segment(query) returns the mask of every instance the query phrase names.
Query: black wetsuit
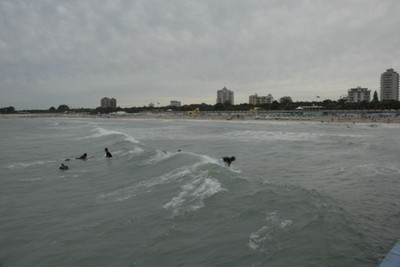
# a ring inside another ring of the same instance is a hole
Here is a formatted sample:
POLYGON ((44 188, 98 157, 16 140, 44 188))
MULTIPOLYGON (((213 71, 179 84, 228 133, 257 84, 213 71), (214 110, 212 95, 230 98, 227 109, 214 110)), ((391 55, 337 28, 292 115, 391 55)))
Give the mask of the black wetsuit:
POLYGON ((222 158, 224 163, 226 163, 229 167, 231 164, 235 159, 235 157, 224 157, 222 158))
POLYGON ((105 148, 104 151, 106 152, 106 156, 107 158, 111 158, 112 156, 113 155, 109 152, 108 148, 105 148))
POLYGON ((84 160, 87 159, 87 154, 86 153, 84 154, 78 158, 75 159, 80 159, 84 160))
POLYGON ((61 170, 68 170, 69 169, 68 166, 64 165, 63 163, 59 168, 61 170))

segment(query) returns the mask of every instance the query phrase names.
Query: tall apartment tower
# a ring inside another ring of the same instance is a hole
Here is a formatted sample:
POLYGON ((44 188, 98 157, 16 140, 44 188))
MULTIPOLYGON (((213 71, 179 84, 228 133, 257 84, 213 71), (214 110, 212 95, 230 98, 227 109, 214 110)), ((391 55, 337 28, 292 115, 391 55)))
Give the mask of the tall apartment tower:
POLYGON ((380 100, 399 100, 399 74, 392 69, 387 69, 387 71, 383 73, 382 72, 380 83, 380 100))
POLYGON ((234 92, 230 90, 229 90, 225 87, 222 89, 217 91, 217 101, 216 99, 217 104, 220 103, 225 104, 228 100, 232 106, 233 104, 234 106, 234 92))
POLYGON ((117 102, 115 98, 111 98, 110 101, 110 107, 112 108, 116 108, 117 106, 117 102))
POLYGON ((105 97, 101 99, 101 108, 115 108, 117 107, 117 103, 115 98, 111 98, 111 99, 107 97, 105 97))

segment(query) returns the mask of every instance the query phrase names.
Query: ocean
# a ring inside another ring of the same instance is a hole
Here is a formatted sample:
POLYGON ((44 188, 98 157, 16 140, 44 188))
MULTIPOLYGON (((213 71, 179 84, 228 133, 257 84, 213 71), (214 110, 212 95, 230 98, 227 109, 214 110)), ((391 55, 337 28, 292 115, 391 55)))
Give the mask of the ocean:
POLYGON ((400 237, 400 170, 399 159, 400 137, 400 124, 295 122, 281 121, 114 119, 38 118, 0 119, 0 266, 259 266, 377 266, 400 237), (236 159, 229 168, 222 163, 221 157, 235 155, 236 159), (66 172, 58 169, 62 162, 70 168, 66 172), (105 147, 113 154, 113 158, 105 158, 105 147), (89 160, 76 160, 84 153, 88 154, 89 160))

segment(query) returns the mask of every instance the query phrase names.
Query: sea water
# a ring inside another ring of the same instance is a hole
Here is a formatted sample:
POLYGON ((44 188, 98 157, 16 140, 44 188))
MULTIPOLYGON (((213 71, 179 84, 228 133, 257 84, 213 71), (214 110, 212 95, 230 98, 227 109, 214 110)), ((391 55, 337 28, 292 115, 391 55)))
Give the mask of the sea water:
POLYGON ((376 266, 400 237, 400 168, 399 164, 400 126, 396 124, 370 124, 262 121, 234 121, 46 118, 26 119, 0 119, 0 266, 364 266, 376 266), (223 156, 235 156, 236 160, 229 168, 220 161, 223 156), (87 152, 89 159, 85 161, 74 159, 87 152), (112 154, 113 158, 106 158, 104 150, 107 146, 112 154), (61 162, 70 167, 67 171, 58 170, 61 162))

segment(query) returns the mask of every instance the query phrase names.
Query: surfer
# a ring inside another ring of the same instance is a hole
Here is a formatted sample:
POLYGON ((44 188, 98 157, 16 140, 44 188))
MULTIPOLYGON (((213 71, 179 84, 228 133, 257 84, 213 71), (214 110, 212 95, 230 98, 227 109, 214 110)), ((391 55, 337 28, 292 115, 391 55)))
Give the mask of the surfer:
POLYGON ((109 158, 113 157, 111 156, 113 155, 109 152, 108 148, 105 148, 106 157, 109 158))
POLYGON ((61 170, 67 170, 70 168, 68 166, 63 164, 62 162, 61 165, 59 168, 61 170))
POLYGON ((87 158, 87 153, 84 153, 83 155, 75 159, 77 159, 86 160, 87 158))
POLYGON ((233 156, 231 157, 223 157, 222 159, 225 164, 229 167, 234 160, 235 162, 235 157, 233 156))

